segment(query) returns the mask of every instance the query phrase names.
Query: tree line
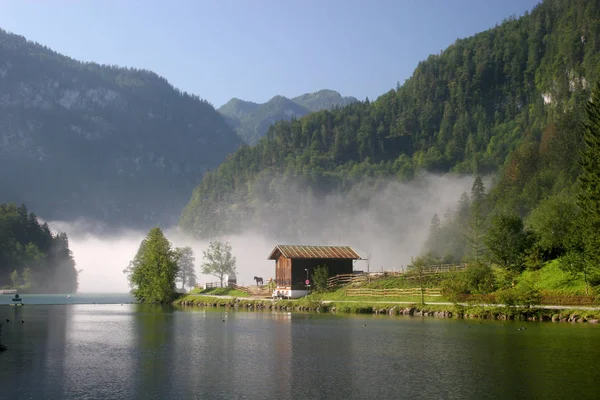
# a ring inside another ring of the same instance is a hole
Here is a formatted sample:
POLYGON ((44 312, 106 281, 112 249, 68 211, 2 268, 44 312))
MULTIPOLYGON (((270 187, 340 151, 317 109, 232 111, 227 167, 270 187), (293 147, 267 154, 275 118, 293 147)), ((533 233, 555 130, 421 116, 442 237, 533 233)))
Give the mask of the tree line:
MULTIPOLYGON (((142 241, 135 256, 124 270, 132 290, 132 294, 142 303, 170 303, 177 297, 176 283, 181 283, 180 292, 188 288, 193 288, 198 284, 195 269, 195 259, 193 251, 189 246, 174 248, 161 229, 157 227, 151 229, 147 235, 142 241)), ((225 274, 236 274, 236 258, 232 254, 232 247, 228 242, 210 241, 207 250, 203 251, 202 273, 218 277, 222 287, 225 274)))
POLYGON ((15 289, 22 292, 37 293, 73 293, 77 291, 78 285, 78 274, 70 247, 66 233, 52 233, 47 223, 40 224, 36 214, 28 211, 25 205, 18 206, 10 204, 0 204, 0 287, 15 289))
POLYGON ((366 100, 333 110, 313 113, 302 118, 275 123, 255 146, 243 146, 216 169, 206 174, 181 215, 180 228, 199 237, 209 237, 238 230, 241 222, 258 220, 266 207, 277 213, 282 190, 297 186, 321 199, 331 194, 345 195, 369 178, 374 188, 383 180, 409 181, 424 172, 471 174, 496 174, 504 180, 508 192, 495 194, 522 207, 520 214, 524 215, 560 186, 572 184, 578 172, 574 157, 582 141, 573 128, 581 118, 581 108, 590 95, 592 84, 598 80, 600 60, 600 31, 592 29, 600 15, 600 1, 565 0, 557 1, 546 0, 520 18, 510 18, 493 28, 468 38, 459 40, 439 54, 433 55, 418 65, 410 79, 373 101, 366 100))
POLYGON ((555 191, 541 199, 536 205, 523 216, 524 207, 515 203, 505 196, 510 190, 510 177, 506 177, 486 194, 481 177, 477 176, 473 183, 470 196, 463 192, 455 210, 446 214, 442 221, 436 213, 432 218, 424 258, 429 262, 456 262, 469 261, 475 263, 491 262, 504 268, 512 279, 526 269, 540 269, 547 261, 558 260, 562 269, 583 278, 586 292, 590 294, 590 286, 600 286, 600 83, 584 107, 585 117, 575 128, 583 139, 579 151, 572 155, 576 160, 578 175, 571 184, 554 181, 555 191))

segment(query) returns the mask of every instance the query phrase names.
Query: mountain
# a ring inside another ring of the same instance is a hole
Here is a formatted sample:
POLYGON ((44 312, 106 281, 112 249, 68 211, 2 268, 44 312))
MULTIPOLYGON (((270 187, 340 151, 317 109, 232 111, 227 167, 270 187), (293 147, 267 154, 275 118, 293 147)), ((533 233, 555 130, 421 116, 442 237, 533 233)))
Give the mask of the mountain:
POLYGON ((304 94, 303 95, 292 98, 292 101, 303 106, 312 112, 323 110, 330 110, 336 107, 342 107, 358 101, 355 97, 343 97, 336 91, 324 89, 317 92, 304 94))
POLYGON ((249 102, 234 98, 218 109, 230 126, 234 128, 240 137, 249 144, 254 144, 264 135, 272 124, 281 120, 289 121, 293 118, 299 118, 311 112, 343 106, 358 101, 352 97, 342 97, 338 92, 330 90, 322 90, 317 92, 305 94, 291 99, 281 96, 275 96, 266 103, 260 104, 249 102))
POLYGON ((191 191, 199 182, 206 171, 217 166, 243 143, 209 103, 172 87, 165 79, 149 71, 79 62, 16 35, 0 30, 0 168, 3 172, 0 179, 0 202, 24 203, 45 220, 71 220, 82 218, 98 220, 110 226, 145 227, 157 224, 167 225, 175 222, 191 191))
MULTIPOLYGON (((525 216, 544 198, 572 185, 577 175, 577 156, 581 141, 576 129, 583 104, 589 98, 592 84, 600 78, 600 0, 546 0, 520 18, 510 18, 494 28, 465 39, 458 40, 442 52, 419 63, 410 79, 372 102, 358 102, 330 111, 320 111, 292 121, 281 121, 270 127, 265 139, 252 146, 243 146, 216 170, 205 176, 181 215, 180 228, 198 236, 206 236, 252 228, 275 235, 304 231, 308 236, 326 227, 325 218, 321 227, 305 227, 315 205, 328 206, 336 196, 347 200, 346 206, 331 209, 340 210, 336 222, 376 204, 367 196, 391 181, 408 181, 425 172, 468 174, 495 174, 506 191, 493 194, 503 205, 525 216)), ((392 214, 382 212, 379 228, 384 229, 392 214)))

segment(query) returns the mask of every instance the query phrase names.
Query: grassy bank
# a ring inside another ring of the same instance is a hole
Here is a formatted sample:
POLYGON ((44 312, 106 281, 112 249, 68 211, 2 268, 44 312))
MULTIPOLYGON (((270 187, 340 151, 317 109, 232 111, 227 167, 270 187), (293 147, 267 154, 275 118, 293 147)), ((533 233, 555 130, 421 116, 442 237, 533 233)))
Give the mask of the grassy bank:
POLYGON ((213 288, 205 289, 197 288, 192 290, 187 294, 200 295, 226 296, 241 297, 247 297, 251 296, 247 293, 233 288, 223 287, 225 288, 213 288))
POLYGON ((453 305, 417 304, 373 303, 368 301, 354 302, 338 301, 323 301, 305 298, 297 300, 254 300, 246 298, 224 298, 194 295, 188 295, 176 300, 175 304, 186 307, 193 306, 216 307, 259 310, 302 311, 330 312, 337 313, 402 315, 409 316, 448 318, 471 318, 513 320, 547 321, 564 322, 584 322, 597 323, 600 319, 600 310, 564 309, 527 308, 521 307, 504 307, 473 305, 453 305))
MULTIPOLYGON (((422 304, 420 296, 414 294, 419 290, 397 291, 388 289, 415 289, 418 284, 414 278, 399 276, 372 277, 369 281, 351 284, 329 291, 311 294, 299 300, 275 300, 251 298, 246 293, 226 288, 198 290, 177 300, 176 304, 183 306, 233 307, 233 308, 280 310, 424 316, 431 316, 445 318, 481 318, 486 319, 585 322, 597 323, 600 318, 600 310, 588 310, 580 307, 597 304, 598 299, 593 291, 587 294, 583 278, 564 272, 556 260, 535 271, 528 270, 518 276, 506 276, 506 272, 498 267, 488 268, 488 274, 493 276, 493 285, 479 286, 484 288, 495 287, 494 293, 466 291, 450 292, 443 287, 452 287, 448 283, 457 282, 468 283, 468 279, 474 279, 472 270, 427 276, 422 283, 424 288, 431 288, 430 294, 442 293, 442 296, 425 296, 424 301, 431 304, 422 304), (532 305, 569 306, 573 309, 547 308, 540 306, 516 306, 520 305, 532 305), (231 296, 231 299, 214 296, 231 296), (497 306, 497 304, 506 304, 509 306, 497 306)), ((467 284, 458 287, 471 290, 475 286, 467 284)))

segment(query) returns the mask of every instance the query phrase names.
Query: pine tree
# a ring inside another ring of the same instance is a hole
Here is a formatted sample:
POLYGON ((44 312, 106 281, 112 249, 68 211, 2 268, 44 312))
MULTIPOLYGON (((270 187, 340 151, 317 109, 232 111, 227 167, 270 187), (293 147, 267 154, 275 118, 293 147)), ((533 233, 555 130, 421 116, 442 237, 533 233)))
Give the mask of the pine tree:
POLYGON ((477 262, 484 255, 485 249, 484 241, 485 227, 485 189, 481 177, 477 176, 473 183, 471 191, 471 204, 469 210, 469 220, 467 232, 467 239, 470 249, 470 257, 477 262))
POLYGON ((581 189, 578 195, 578 203, 581 208, 584 223, 581 229, 584 233, 584 258, 596 267, 600 266, 600 83, 598 83, 593 93, 592 98, 586 105, 586 112, 587 118, 583 126, 583 137, 585 146, 580 155, 580 166, 582 171, 579 177, 579 181, 581 189))
POLYGON ((426 247, 427 251, 431 253, 435 256, 440 256, 439 252, 440 244, 440 233, 441 231, 440 220, 436 212, 431 220, 426 247))

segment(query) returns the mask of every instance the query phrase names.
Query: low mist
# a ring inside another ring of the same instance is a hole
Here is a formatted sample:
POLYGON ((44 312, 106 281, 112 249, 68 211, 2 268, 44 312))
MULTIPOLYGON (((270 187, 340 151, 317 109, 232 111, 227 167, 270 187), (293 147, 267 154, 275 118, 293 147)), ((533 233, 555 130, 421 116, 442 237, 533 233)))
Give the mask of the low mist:
MULTIPOLYGON (((233 254, 237 257, 237 273, 238 285, 253 285, 253 276, 263 277, 265 281, 270 277, 275 278, 275 262, 266 259, 276 244, 329 245, 350 245, 364 258, 370 257, 370 270, 398 270, 410 263, 410 258, 419 255, 426 240, 432 216, 435 212, 442 218, 447 211, 455 208, 461 193, 470 191, 473 180, 472 176, 426 175, 409 183, 390 181, 373 185, 369 182, 356 185, 349 195, 334 195, 314 200, 306 201, 302 189, 278 188, 288 196, 284 204, 279 204, 276 218, 266 213, 260 213, 260 220, 244 224, 239 234, 217 238, 231 242, 233 254), (303 208, 303 219, 299 221, 293 217, 298 214, 299 208, 303 208)), ((126 292, 130 290, 123 270, 135 255, 140 244, 148 232, 125 230, 109 235, 98 233, 91 223, 54 221, 49 223, 51 230, 68 233, 70 247, 78 269, 82 270, 79 276, 79 292, 126 292)), ((173 227, 164 229, 164 233, 175 247, 190 246, 196 258, 196 271, 199 283, 216 282, 217 278, 200 274, 203 252, 208 247, 208 241, 194 239, 173 227)), ((367 270, 367 261, 356 261, 355 270, 367 270)))

